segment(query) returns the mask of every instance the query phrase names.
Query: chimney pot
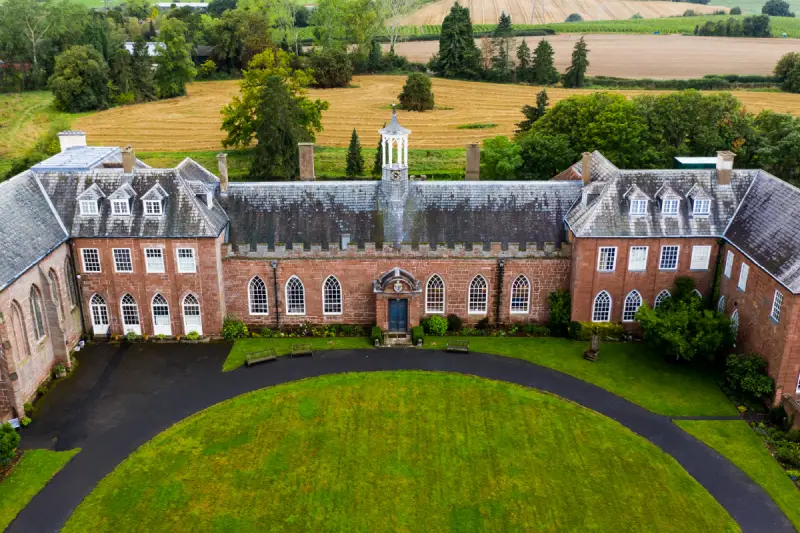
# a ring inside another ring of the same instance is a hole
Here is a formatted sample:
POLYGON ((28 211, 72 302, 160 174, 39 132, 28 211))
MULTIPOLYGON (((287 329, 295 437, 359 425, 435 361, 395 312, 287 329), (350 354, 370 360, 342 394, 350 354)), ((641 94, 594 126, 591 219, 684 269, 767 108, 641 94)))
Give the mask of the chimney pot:
POLYGON ((226 152, 217 154, 218 167, 218 171, 220 183, 220 189, 221 193, 227 193, 228 185, 228 175, 227 156, 226 152))
POLYGON ((132 173, 134 168, 135 162, 135 152, 132 146, 129 145, 124 148, 122 152, 123 173, 132 173))
POLYGON ((58 133, 61 152, 73 147, 82 147, 86 146, 86 133, 81 131, 66 130, 58 133))
POLYGON ((582 155, 582 165, 581 169, 582 179, 584 185, 588 185, 591 180, 592 162, 592 154, 589 152, 583 152, 582 155))
POLYGON ((315 181, 314 156, 314 143, 298 143, 299 154, 300 172, 299 179, 305 181, 315 181))
POLYGON ((480 145, 477 143, 468 143, 466 149, 466 169, 465 180, 479 180, 480 172, 480 145))
POLYGON ((730 185, 735 154, 729 151, 717 151, 717 158, 716 166, 717 176, 718 185, 730 185))

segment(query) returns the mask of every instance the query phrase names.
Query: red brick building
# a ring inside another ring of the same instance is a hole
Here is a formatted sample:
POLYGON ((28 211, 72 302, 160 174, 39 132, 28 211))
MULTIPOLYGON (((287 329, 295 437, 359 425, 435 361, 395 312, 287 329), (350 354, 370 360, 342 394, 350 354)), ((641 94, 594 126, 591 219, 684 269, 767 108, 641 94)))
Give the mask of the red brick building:
POLYGON ((782 393, 799 394, 800 270, 800 191, 760 170, 732 170, 732 154, 720 152, 716 170, 620 170, 596 151, 549 181, 491 181, 430 182, 409 177, 407 155, 409 132, 394 119, 382 132, 385 158, 382 178, 378 181, 314 182, 312 145, 301 145, 301 181, 228 184, 225 155, 220 154, 219 177, 187 159, 175 168, 155 169, 136 159, 131 149, 87 147, 82 133, 64 132, 63 152, 0 185, 0 237, 9 253, 0 260, 0 420, 22 414, 22 407, 57 362, 65 362, 81 335, 124 334, 178 336, 219 334, 225 315, 235 315, 252 327, 280 327, 308 322, 374 325, 402 336, 425 316, 457 314, 467 323, 545 322, 548 311, 547 294, 562 288, 571 291, 574 321, 620 322, 635 331, 634 314, 641 304, 656 305, 669 296, 677 276, 692 276, 700 295, 709 300, 717 283, 722 297, 711 304, 734 319, 741 350, 762 352, 782 393))

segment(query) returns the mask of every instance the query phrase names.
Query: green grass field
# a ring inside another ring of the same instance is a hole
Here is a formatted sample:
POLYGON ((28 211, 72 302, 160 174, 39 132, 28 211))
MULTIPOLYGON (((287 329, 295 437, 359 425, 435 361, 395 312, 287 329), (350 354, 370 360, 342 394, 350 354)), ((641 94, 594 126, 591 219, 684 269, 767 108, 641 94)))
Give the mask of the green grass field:
POLYGON ((0 483, 0 530, 4 530, 33 497, 40 491, 55 474, 68 463, 70 459, 81 450, 76 450, 61 452, 55 452, 47 450, 32 450, 26 451, 20 461, 14 468, 8 477, 0 483))
POLYGON ((706 533, 740 530, 717 502, 667 454, 614 421, 572 403, 522 387, 467 376, 420 372, 384 372, 334 375, 300 381, 250 393, 203 411, 177 424, 140 448, 99 484, 69 519, 64 532, 168 531, 373 532, 379 531, 434 532, 599 531, 706 533))
POLYGON ((290 352, 292 344, 305 343, 312 345, 312 349, 316 351, 338 349, 353 349, 372 348, 368 337, 340 337, 336 338, 288 338, 266 339, 253 338, 237 340, 223 365, 223 371, 230 371, 245 365, 245 357, 247 353, 259 351, 268 348, 275 348, 277 355, 285 355, 290 352))
POLYGON ((723 455, 748 475, 757 483, 762 486, 798 530, 800 530, 800 491, 788 477, 772 456, 757 434, 743 421, 694 421, 685 420, 676 422, 680 427, 723 455))

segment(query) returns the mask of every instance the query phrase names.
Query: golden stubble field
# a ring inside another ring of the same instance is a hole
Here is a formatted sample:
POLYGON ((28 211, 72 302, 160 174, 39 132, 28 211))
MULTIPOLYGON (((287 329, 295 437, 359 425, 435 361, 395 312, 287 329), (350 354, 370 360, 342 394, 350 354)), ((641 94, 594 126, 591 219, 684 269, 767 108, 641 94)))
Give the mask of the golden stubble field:
MULTIPOLYGON (((224 135, 220 128, 221 120, 220 109, 238 92, 238 81, 193 83, 186 97, 131 106, 119 107, 80 118, 72 126, 87 132, 89 144, 119 146, 130 144, 140 151, 191 151, 220 149, 224 135)), ((511 135, 521 118, 521 106, 534 103, 539 87, 432 79, 437 110, 423 113, 398 111, 400 123, 412 130, 411 148, 453 148, 498 135, 511 135), (496 123, 497 127, 485 129, 458 129, 459 124, 496 123)), ((317 90, 309 91, 311 97, 330 101, 330 109, 323 114, 324 131, 317 136, 317 145, 347 147, 353 127, 357 128, 363 145, 370 146, 377 141, 377 131, 391 116, 390 106, 406 81, 404 76, 358 76, 352 81, 356 88, 317 90)), ((739 91, 734 93, 751 112, 769 108, 781 112, 800 114, 800 95, 785 93, 739 91)), ((584 94, 592 91, 552 88, 547 90, 552 103, 574 94, 584 94)), ((628 98, 643 93, 653 94, 659 91, 622 91, 628 98)))

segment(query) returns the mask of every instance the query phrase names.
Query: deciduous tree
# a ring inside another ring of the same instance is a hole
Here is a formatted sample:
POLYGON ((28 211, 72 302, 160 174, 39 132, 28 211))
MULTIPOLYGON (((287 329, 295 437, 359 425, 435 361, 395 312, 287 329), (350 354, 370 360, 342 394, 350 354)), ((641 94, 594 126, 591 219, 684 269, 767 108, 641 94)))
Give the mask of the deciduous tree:
POLYGON ((430 78, 424 74, 417 72, 409 74, 407 78, 406 82, 398 98, 401 108, 412 111, 423 111, 434 109, 434 96, 432 90, 432 83, 430 78))
POLYGON ((345 87, 351 82, 353 73, 353 66, 349 57, 345 50, 340 48, 327 48, 325 49, 318 49, 311 55, 310 62, 312 68, 316 87, 325 88, 345 87))
POLYGON ((484 140, 480 168, 481 175, 491 180, 509 180, 517 178, 517 173, 523 162, 521 155, 521 147, 504 136, 498 136, 493 138, 484 140))
POLYGON ((518 129, 516 133, 527 132, 537 120, 544 116, 547 111, 549 100, 546 90, 543 89, 537 94, 535 106, 523 105, 522 112, 525 118, 526 119, 517 124, 518 129))
POLYGON ((79 45, 70 48, 56 57, 56 64, 54 72, 49 81, 54 97, 54 103, 57 108, 65 111, 74 112, 86 111, 104 108, 108 105, 108 87, 109 75, 108 66, 100 53, 91 46, 79 45))
POLYGON ((186 84, 192 81, 196 73, 191 56, 190 47, 185 38, 186 25, 178 19, 168 19, 162 22, 159 37, 159 41, 162 45, 159 49, 154 59, 157 66, 154 77, 156 89, 159 98, 168 98, 186 95, 186 84))

